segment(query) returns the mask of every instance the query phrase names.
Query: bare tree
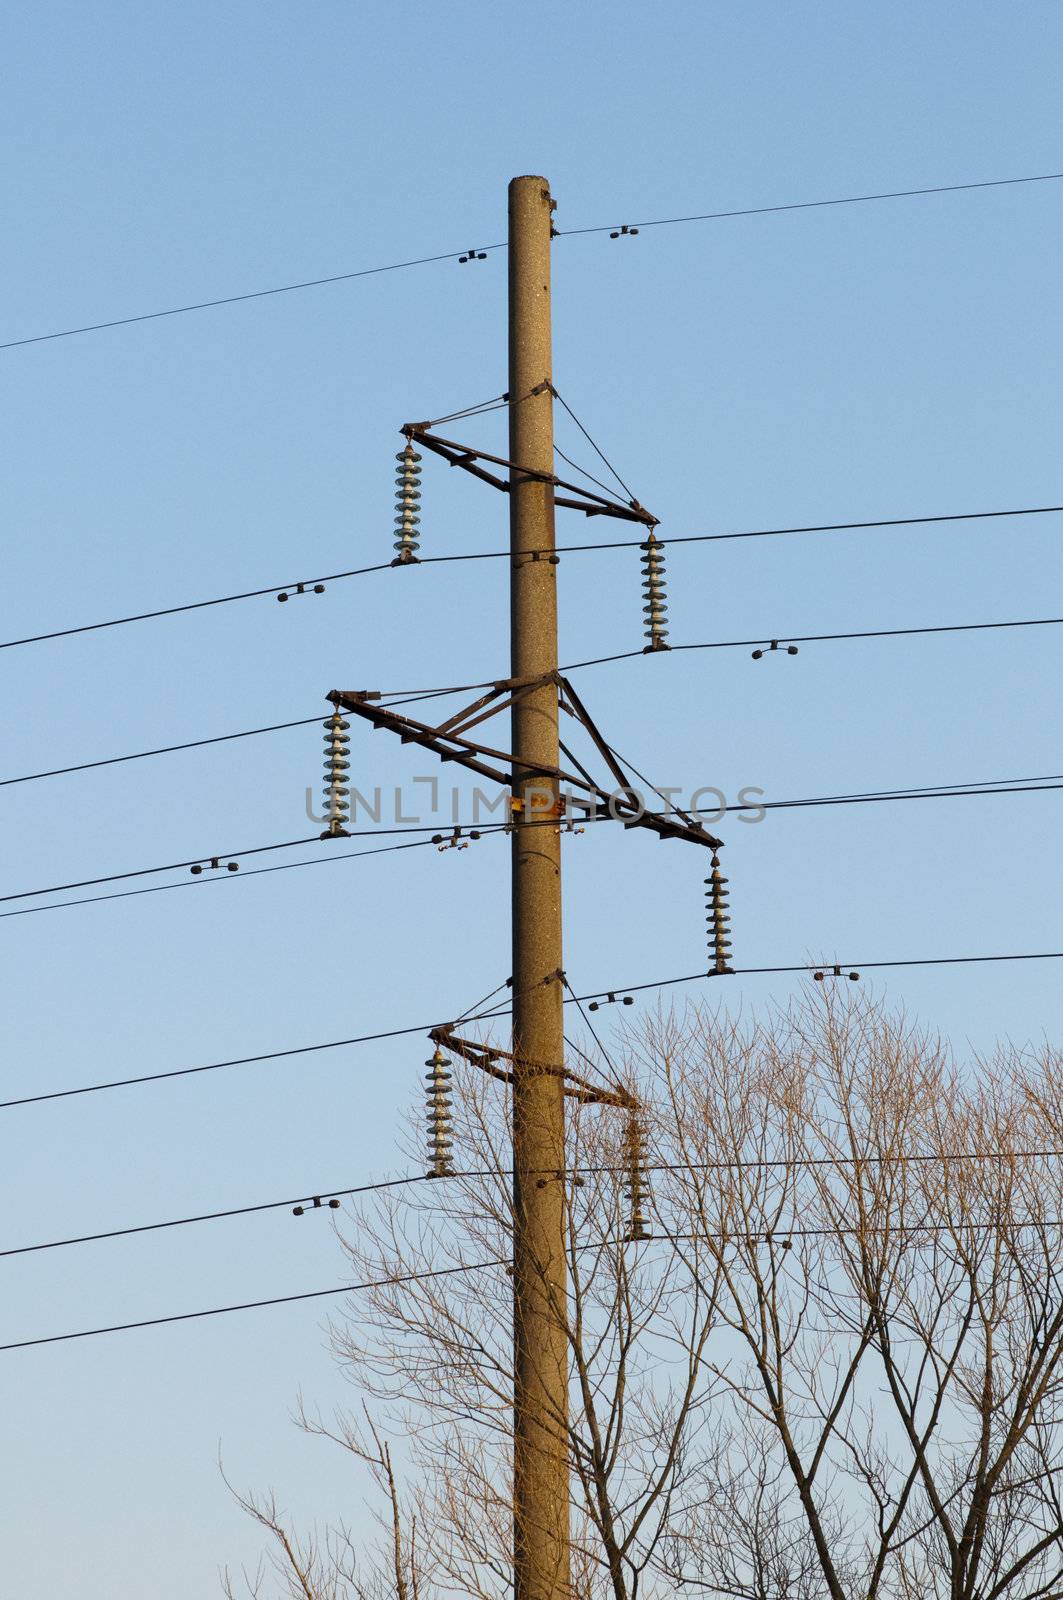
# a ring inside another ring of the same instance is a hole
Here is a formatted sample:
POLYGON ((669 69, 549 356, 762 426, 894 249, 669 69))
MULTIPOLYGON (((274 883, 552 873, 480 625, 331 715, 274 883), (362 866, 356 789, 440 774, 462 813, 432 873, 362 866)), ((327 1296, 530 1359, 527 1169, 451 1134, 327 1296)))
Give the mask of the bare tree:
MULTIPOLYGON (((568 1173, 539 1180, 566 1183, 569 1292, 555 1309, 570 1342, 571 1400, 567 1434, 573 1501, 573 1591, 578 1600, 651 1600, 680 1586, 741 1600, 1063 1600, 1063 1174, 1063 1079, 1058 1058, 1005 1051, 961 1071, 938 1041, 848 990, 813 994, 765 1023, 738 1023, 719 1011, 661 1015, 624 1036, 621 1105, 572 1104, 568 1173), (639 1187, 653 1182, 649 1240, 632 1214, 639 1187), (636 1129, 624 1100, 641 1106, 636 1129)), ((374 1477, 383 1504, 381 1539, 353 1564, 351 1538, 297 1545, 270 1501, 248 1504, 273 1537, 289 1594, 308 1600, 432 1600, 449 1593, 494 1600, 511 1591, 511 1206, 506 1095, 493 1080, 463 1065, 456 1074, 455 1177, 391 1191, 342 1227, 356 1278, 386 1280, 333 1325, 336 1355, 370 1407, 360 1425, 302 1418, 346 1447, 374 1477)))
MULTIPOLYGON (((731 1441, 756 1437, 785 1475, 776 1521, 780 1527, 798 1512, 816 1553, 820 1592, 839 1600, 934 1596, 944 1600, 1046 1600, 1063 1594, 1063 1520, 1060 1515, 1063 1403, 1063 1199, 1058 1133, 1044 1107, 1058 1104, 1059 1060, 1047 1055, 1037 1071, 1013 1051, 960 1073, 940 1044, 866 1001, 827 993, 735 1047, 712 1018, 662 1023, 650 1042, 669 1088, 672 1132, 682 1140, 683 1160, 671 1175, 668 1200, 680 1253, 689 1230, 714 1259, 718 1336, 704 1361, 728 1399, 717 1411, 731 1441)), ((720 1585, 715 1539, 696 1518, 673 1550, 674 1571, 715 1593, 762 1595, 756 1580, 720 1585)))

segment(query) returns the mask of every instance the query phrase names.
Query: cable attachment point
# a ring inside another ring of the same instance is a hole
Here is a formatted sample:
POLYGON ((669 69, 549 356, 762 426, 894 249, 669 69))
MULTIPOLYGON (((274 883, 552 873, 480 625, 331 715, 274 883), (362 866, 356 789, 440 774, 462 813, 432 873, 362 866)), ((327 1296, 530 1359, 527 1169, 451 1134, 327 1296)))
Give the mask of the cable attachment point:
POLYGON ((310 1206, 300 1204, 292 1208, 292 1214, 297 1217, 306 1214, 307 1210, 323 1208, 339 1209, 340 1201, 335 1198, 331 1198, 324 1202, 321 1196, 312 1196, 310 1206))
POLYGON ((710 877, 705 880, 706 894, 709 952, 711 964, 708 975, 733 975, 734 969, 729 963, 732 955, 729 930, 730 918, 728 911, 729 895, 727 889, 728 880, 720 873, 718 855, 713 851, 710 877))
POLYGON ((239 864, 235 861, 224 862, 218 857, 214 857, 203 863, 198 863, 191 866, 190 871, 192 875, 199 875, 206 870, 219 870, 223 868, 229 872, 235 872, 239 870, 239 864))
POLYGON ((623 1242, 638 1242, 652 1238, 644 1208, 649 1200, 649 1190, 645 1168, 645 1142, 642 1121, 637 1110, 631 1110, 628 1115, 624 1136, 623 1159, 627 1180, 625 1192, 629 1208, 628 1223, 623 1242))
POLYGON ((448 1177, 453 1171, 451 1136, 452 1132, 451 1075, 447 1070, 451 1063, 436 1044, 433 1055, 424 1063, 429 1069, 425 1076, 428 1085, 426 1089, 428 1136, 428 1178, 448 1177))
POLYGON ((762 659, 766 654, 785 651, 789 656, 796 656, 799 652, 797 646, 792 644, 783 647, 778 640, 771 640, 767 648, 757 648, 751 654, 751 658, 755 660, 762 659))
POLYGON ((397 554, 391 565, 409 564, 418 560, 416 553, 420 541, 419 526, 420 478, 422 457, 408 440, 405 448, 395 456, 399 464, 396 474, 396 538, 394 546, 397 554))
MULTIPOLYGON (((600 1009, 602 1005, 609 1004, 618 1003, 618 995, 614 992, 608 992, 604 999, 591 1001, 588 1005, 588 1010, 592 1011, 596 1011, 600 1009)), ((620 997, 619 1003, 627 1006, 635 1004, 634 998, 629 995, 620 997)))
POLYGON ((649 641, 644 653, 668 649, 666 618, 667 614, 664 546, 652 531, 640 546, 643 576, 644 626, 646 636, 649 641))
POLYGON ((854 970, 844 972, 839 964, 835 964, 829 969, 813 971, 814 981, 823 982, 831 978, 838 979, 845 978, 854 982, 859 981, 860 973, 854 970))
POLYGON ((325 839, 349 836, 345 826, 349 813, 349 724, 336 709, 331 716, 323 722, 325 753, 325 775, 324 796, 328 827, 319 837, 325 839))
POLYGON ((321 594, 325 592, 325 586, 322 582, 311 585, 300 582, 293 589, 279 591, 276 596, 277 601, 282 603, 286 602, 292 597, 310 593, 321 594))
POLYGON ((432 841, 441 853, 445 851, 454 849, 461 850, 468 848, 469 843, 480 839, 481 835, 478 830, 470 830, 466 836, 460 827, 455 827, 451 835, 436 834, 432 836, 432 841))
POLYGON ((482 260, 486 260, 486 252, 474 249, 467 250, 468 253, 458 256, 459 264, 464 264, 471 261, 482 260))
POLYGON ((634 237, 638 235, 639 231, 638 227, 631 226, 624 224, 619 229, 610 232, 610 239, 617 239, 624 236, 634 237))

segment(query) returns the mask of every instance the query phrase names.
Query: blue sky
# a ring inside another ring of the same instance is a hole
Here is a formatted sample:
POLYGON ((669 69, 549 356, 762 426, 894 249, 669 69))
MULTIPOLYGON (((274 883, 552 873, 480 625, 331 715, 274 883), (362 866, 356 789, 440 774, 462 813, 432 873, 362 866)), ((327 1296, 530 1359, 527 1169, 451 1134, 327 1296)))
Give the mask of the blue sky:
MULTIPOLYGON (((1055 4, 535 4, 54 3, 5 8, 3 340, 503 239, 507 180, 529 170, 550 177, 562 228, 1061 170, 1057 72, 1063 17, 1055 4)), ((1060 184, 1040 185, 558 240, 555 256, 555 381, 669 534, 1058 503, 1060 184)), ((503 252, 5 352, 5 638, 388 559, 397 427, 505 388, 505 257, 503 252)), ((450 1016, 506 977, 508 872, 504 846, 488 840, 463 853, 408 852, 0 921, 5 989, 4 1098, 450 1016)), ((326 1408, 344 1395, 314 1303, 4 1355, 5 1600, 213 1594, 219 1564, 254 1559, 258 1544, 217 1478, 218 1449, 238 1485, 273 1485, 297 1517, 359 1514, 345 1465, 288 1423, 297 1388, 326 1408)), ((662 783, 761 786, 771 798, 1059 772, 1058 632, 1049 630, 815 646, 754 664, 746 649, 628 661, 581 674, 580 691, 615 745, 662 783)), ((5 652, 4 776, 315 714, 329 687, 401 688, 499 676, 508 663, 504 564, 472 563, 380 574, 280 607, 270 598, 5 652)), ((3 1183, 8 1246, 338 1187, 405 1169, 398 1130, 419 1093, 424 1043, 412 1038, 5 1112, 3 1183)), ((1059 949, 1055 795, 780 812, 758 827, 725 823, 738 965, 1059 949)), ((680 547, 669 553, 672 640, 683 642, 1058 614, 1058 518, 680 547)), ((9 892, 308 834, 302 792, 321 778, 320 731, 311 728, 3 790, 3 880, 9 892)), ((0 1342, 330 1285, 344 1269, 326 1218, 279 1213, 4 1261, 0 1342)), ((567 971, 581 991, 695 971, 703 961, 700 855, 600 828, 572 841, 566 856, 567 971)), ((879 989, 966 1048, 1060 1036, 1063 1012, 1055 966, 1034 964, 889 973, 879 989)), ((560 569, 563 661, 640 645, 638 562, 628 552, 565 558, 560 569)), ((499 548, 507 533, 503 498, 426 461, 424 552, 499 548)), ((362 786, 393 785, 429 769, 413 754, 355 726, 352 763, 362 786)), ((748 978, 727 989, 747 1009, 787 999, 791 980, 748 978)), ((566 515, 560 539, 608 538, 613 528, 566 515)), ((489 450, 505 439, 497 418, 464 427, 489 450)))

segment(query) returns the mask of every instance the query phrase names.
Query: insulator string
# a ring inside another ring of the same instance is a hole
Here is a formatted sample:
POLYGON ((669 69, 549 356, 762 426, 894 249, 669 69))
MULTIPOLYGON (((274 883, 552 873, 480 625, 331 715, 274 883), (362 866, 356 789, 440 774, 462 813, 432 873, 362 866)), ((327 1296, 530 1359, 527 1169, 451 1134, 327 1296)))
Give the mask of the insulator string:
POLYGON ((396 459, 399 464, 396 474, 396 537, 394 547, 397 553, 393 565, 407 564, 418 560, 416 553, 420 542, 419 525, 419 504, 421 497, 419 485, 421 456, 408 441, 403 451, 397 453, 396 459))
POLYGON ((633 1110, 628 1115, 625 1131, 623 1155, 627 1178, 625 1194, 628 1202, 628 1224, 624 1242, 636 1242, 652 1238, 645 1209, 649 1200, 649 1191, 646 1170, 644 1133, 639 1113, 633 1110))
POLYGON ((662 544, 651 530, 645 541, 640 545, 643 574, 644 626, 648 641, 646 652, 668 649, 666 619, 667 615, 665 561, 662 544))
POLYGON ((727 889, 728 880, 721 874, 718 854, 713 852, 710 877, 705 880, 710 964, 709 975, 733 975, 735 969, 730 965, 732 954, 729 930, 730 918, 728 911, 729 895, 727 889))
POLYGON ((328 825, 321 838, 348 837, 346 824, 349 819, 349 722, 345 720, 337 709, 324 723, 325 761, 324 765, 326 777, 324 795, 328 825))
POLYGON ((425 1091, 427 1105, 428 1147, 427 1176, 433 1179, 453 1175, 452 1132, 451 1074, 446 1069, 452 1064, 437 1045, 433 1054, 425 1063, 429 1070, 425 1075, 428 1086, 425 1091))

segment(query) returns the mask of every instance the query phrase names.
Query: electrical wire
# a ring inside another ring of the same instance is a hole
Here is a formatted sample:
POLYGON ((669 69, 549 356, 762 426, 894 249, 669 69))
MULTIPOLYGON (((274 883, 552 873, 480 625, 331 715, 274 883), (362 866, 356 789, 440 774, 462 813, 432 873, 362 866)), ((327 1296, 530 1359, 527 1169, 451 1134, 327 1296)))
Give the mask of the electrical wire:
POLYGON ((26 1246, 0 1249, 0 1258, 12 1257, 184 1227, 192 1225, 310 1204, 316 1201, 346 1198, 367 1193, 388 1190, 423 1181, 423 1175, 415 1175, 368 1183, 345 1189, 320 1189, 314 1194, 296 1196, 292 1198, 201 1213, 159 1222, 133 1225, 79 1236, 74 1236, 26 1246))
MULTIPOLYGON (((237 1312, 386 1287, 393 1287, 493 1268, 510 1269, 509 1260, 501 1257, 472 1263, 464 1263, 322 1289, 221 1306, 0 1344, 0 1352, 62 1343, 105 1335, 196 1320, 237 1312)), ((844 1226, 813 1227, 776 1225, 770 1234, 751 1229, 695 1234, 664 1234, 668 1243, 705 1240, 720 1243, 783 1243, 798 1238, 841 1238, 860 1233, 906 1235, 920 1235, 967 1230, 983 1231, 1006 1228, 1017 1232, 1034 1228, 1043 1230, 1063 1228, 1063 1219, 1031 1218, 1004 1223, 999 1220, 968 1219, 960 1222, 869 1225, 863 1221, 844 1226)), ((602 1246, 597 1242, 579 1248, 596 1249, 602 1246)), ((602 1241, 620 1246, 628 1240, 602 1241)))
MULTIPOLYGON (((1011 516, 1031 516, 1063 511, 1063 506, 1043 506, 958 514, 943 514, 915 517, 867 520, 818 525, 797 525, 727 532, 680 535, 662 535, 661 542, 669 545, 696 544, 803 534, 869 530, 874 529, 993 519, 1011 516)), ((640 547, 641 541, 637 539, 617 541, 556 545, 557 554, 582 553, 640 547)), ((479 555, 443 557, 424 556, 423 561, 450 559, 481 559, 479 555)), ((505 555, 509 552, 495 552, 494 555, 505 555)))
MULTIPOLYGON (((0 780, 0 787, 11 786, 130 762, 299 727, 322 724, 328 720, 327 715, 319 711, 316 715, 243 730, 237 732, 185 741, 114 757, 98 759, 0 780)), ((444 689, 387 692, 383 694, 379 703, 384 706, 393 707, 447 696, 486 686, 484 684, 456 686, 444 689)))
MULTIPOLYGON (((0 1259, 73 1247, 302 1206, 308 1208, 319 1202, 342 1199, 434 1181, 438 1177, 454 1181, 512 1175, 512 1169, 483 1168, 457 1170, 443 1174, 416 1173, 345 1188, 318 1188, 316 1192, 268 1202, 243 1205, 156 1222, 132 1225, 0 1250, 0 1259)), ((790 1156, 773 1158, 737 1158, 712 1162, 644 1162, 644 1172, 677 1174, 723 1171, 764 1171, 780 1168, 821 1169, 846 1169, 855 1165, 858 1158, 833 1156, 813 1157, 790 1156)), ((875 1167, 915 1164, 979 1163, 987 1161, 1043 1160, 1063 1158, 1063 1149, 1011 1150, 916 1152, 898 1156, 860 1157, 862 1163, 875 1167)), ((567 1169, 573 1175, 627 1175, 626 1166, 580 1163, 567 1169)), ((589 1066, 601 1071, 570 1039, 565 1041, 589 1066)))
MULTIPOLYGON (((24 1096, 0 1101, 1 1110, 213 1072, 229 1068, 323 1052, 395 1038, 429 1034, 433 1029, 450 1025, 451 1018, 437 1018, 433 1021, 298 1047, 294 1047, 198 1065, 24 1096)), ((845 963, 846 969, 870 970, 1040 961, 1063 959, 1063 951, 964 956, 911 958, 845 963)), ((610 988, 590 992, 578 997, 582 1002, 607 999, 610 993, 634 993, 708 981, 707 973, 701 972, 635 984, 615 984, 610 988)), ((806 961, 802 964, 739 968, 732 976, 809 974, 821 968, 806 961)), ((464 1017, 464 1023, 496 1019, 510 1013, 507 1006, 464 1017)), ((571 997, 562 1003, 574 1003, 571 997)))
MULTIPOLYGON (((62 909, 69 907, 222 881, 237 882, 253 876, 366 855, 374 855, 433 842, 441 829, 456 826, 462 830, 477 830, 483 837, 507 831, 507 824, 464 821, 458 824, 419 824, 349 831, 348 838, 414 833, 433 835, 429 839, 359 851, 328 854, 322 857, 269 868, 250 869, 236 876, 227 874, 220 878, 198 876, 194 881, 119 892, 0 912, 0 919, 62 909)), ((919 789, 878 791, 777 801, 762 800, 731 807, 734 811, 795 809, 915 800, 953 799, 1051 792, 1063 789, 1063 774, 1025 781, 999 780, 980 785, 938 785, 919 789)), ((83 880, 85 886, 176 869, 164 866, 117 874, 107 878, 83 880)), ((49 889, 28 891, 7 899, 32 897, 82 885, 73 884, 49 889)), ((699 807, 690 814, 716 817, 720 807, 699 807)), ((553 819, 525 822, 524 827, 557 826, 553 819)), ((293 847, 283 844, 259 848, 269 850, 293 847)), ((587 817, 585 824, 612 819, 587 817)))
POLYGON ((362 857, 426 847, 432 843, 432 839, 422 839, 364 850, 333 853, 315 858, 244 871, 237 876, 226 873, 215 876, 201 876, 176 883, 111 893, 0 912, 0 919, 63 910, 77 906, 221 883, 235 883, 254 876, 288 871, 362 857))
POLYGON ((134 869, 32 890, 16 892, 0 896, 0 904, 69 890, 142 877, 203 864, 205 860, 244 857, 297 847, 319 841, 314 836, 236 851, 216 851, 209 857, 198 857, 143 869, 134 869))
MULTIPOLYGON (((748 809, 778 810, 828 806, 886 803, 897 801, 945 799, 984 796, 1050 792, 1063 788, 1063 781, 1050 781, 1046 779, 998 787, 994 785, 978 786, 939 786, 922 790, 899 790, 793 800, 757 802, 748 809)), ((699 808, 703 814, 716 814, 711 808, 699 808)))
MULTIPOLYGON (((774 636, 781 643, 803 643, 832 642, 1019 629, 1063 624, 1063 616, 1039 618, 854 631, 808 635, 778 633, 774 636)), ((769 641, 762 637, 669 645, 667 651, 648 652, 660 656, 672 653, 765 646, 769 641)), ((629 659, 645 659, 649 653, 643 648, 636 649, 567 664, 557 670, 565 673, 629 659)))
POLYGON ((297 719, 221 735, 205 737, 109 758, 103 758, 0 780, 0 787, 11 786, 150 758, 233 741, 264 734, 306 726, 324 721, 323 715, 319 712, 317 716, 297 719))
MULTIPOLYGON (((459 258, 467 252, 449 251, 441 253, 333 275, 213 299, 160 310, 8 341, 0 344, 0 350, 11 349, 200 311, 217 307, 276 296, 459 258)), ((506 242, 476 247, 487 252, 506 248, 506 242)))
MULTIPOLYGON (((817 525, 799 525, 717 533, 669 536, 661 542, 671 545, 690 544, 813 533, 867 530, 1053 514, 1063 511, 1063 504, 1011 509, 859 521, 817 525)), ((261 597, 297 589, 298 583, 272 585, 204 600, 180 604, 0 642, 0 649, 9 649, 261 597)), ((419 555, 417 566, 458 562, 511 559, 510 550, 498 550, 419 555)), ((617 541, 556 545, 557 554, 590 553, 640 547, 639 539, 617 541)), ((298 580, 305 587, 395 569, 390 561, 332 574, 322 578, 298 580)))
MULTIPOLYGON (((443 252, 412 259, 212 299, 7 341, 0 344, 0 350, 10 349, 261 299, 455 259, 469 255, 467 250, 443 252)), ((667 218, 651 219, 633 225, 645 228, 865 203, 895 199, 1049 182, 1063 178, 1063 174, 1044 174, 851 196, 667 218)), ((612 231, 616 224, 556 230, 555 237, 572 237, 612 231)), ((491 252, 507 248, 507 241, 477 247, 477 251, 491 252)))
POLYGON ((202 1319, 242 1311, 298 1302, 378 1288, 434 1279, 494 1266, 506 1266, 506 1262, 500 1259, 427 1270, 422 1272, 311 1291, 175 1314, 26 1340, 16 1341, 0 1345, 0 1352, 73 1341, 103 1335, 202 1319))
MULTIPOLYGON (((641 228, 672 226, 690 223, 868 203, 888 200, 1048 182, 1063 179, 1063 172, 936 186, 897 191, 864 194, 817 200, 637 221, 625 225, 641 228)), ((557 230, 557 237, 567 237, 612 232, 623 225, 615 223, 590 227, 557 230)))
POLYGON ((194 602, 185 603, 121 617, 1 642, 0 650, 117 627, 137 622, 199 610, 296 589, 300 581, 304 587, 318 583, 324 584, 390 569, 391 563, 386 562, 332 574, 322 578, 300 580, 296 583, 275 585, 194 602))

